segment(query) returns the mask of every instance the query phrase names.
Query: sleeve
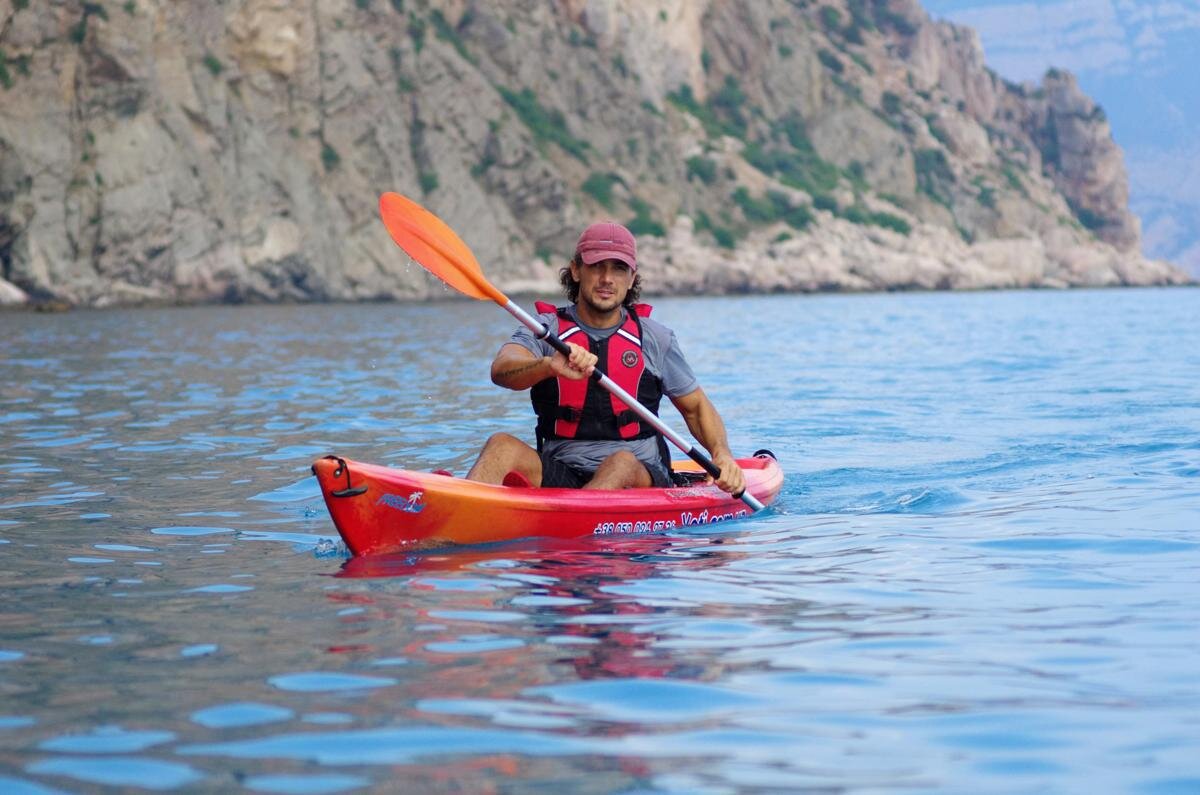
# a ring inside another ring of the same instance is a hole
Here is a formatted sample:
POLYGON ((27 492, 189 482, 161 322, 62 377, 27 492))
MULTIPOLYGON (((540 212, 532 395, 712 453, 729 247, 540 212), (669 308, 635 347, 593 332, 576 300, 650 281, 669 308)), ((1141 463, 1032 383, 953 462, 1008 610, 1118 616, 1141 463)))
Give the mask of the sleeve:
MULTIPOLYGON (((552 356, 554 352, 553 348, 546 341, 537 339, 533 333, 526 326, 520 325, 511 336, 508 342, 520 345, 528 350, 536 356, 552 356)), ((554 329, 557 315, 549 314, 539 314, 538 320, 554 329)))

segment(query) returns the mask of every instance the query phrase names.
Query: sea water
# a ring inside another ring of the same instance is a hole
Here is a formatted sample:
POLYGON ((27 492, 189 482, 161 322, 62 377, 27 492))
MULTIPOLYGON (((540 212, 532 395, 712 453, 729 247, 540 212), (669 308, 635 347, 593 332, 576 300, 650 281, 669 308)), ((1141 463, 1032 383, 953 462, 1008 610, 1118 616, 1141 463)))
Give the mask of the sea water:
POLYGON ((1182 289, 659 299, 654 315, 675 328, 704 388, 722 412, 736 453, 772 448, 788 474, 776 507, 752 520, 644 537, 511 544, 368 561, 346 559, 308 466, 326 452, 405 468, 466 470, 481 440, 498 429, 530 436, 528 397, 491 386, 487 364, 514 324, 492 304, 241 307, 0 315, 0 792, 21 793, 128 788, 295 793, 389 791, 690 793, 907 790, 957 792, 1198 792, 1200 781, 1200 291, 1182 289))

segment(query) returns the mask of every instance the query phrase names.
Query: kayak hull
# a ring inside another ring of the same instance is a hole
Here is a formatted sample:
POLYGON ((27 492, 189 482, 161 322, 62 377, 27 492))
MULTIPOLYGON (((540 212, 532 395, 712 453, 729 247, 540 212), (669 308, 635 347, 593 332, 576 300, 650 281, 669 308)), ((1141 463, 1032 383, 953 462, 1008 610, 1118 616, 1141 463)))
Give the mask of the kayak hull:
MULTIPOLYGON (((585 536, 636 535, 743 518, 752 514, 748 506, 713 485, 700 482, 680 487, 607 490, 553 489, 491 485, 440 474, 400 470, 330 456, 317 460, 312 466, 334 524, 354 555, 384 554, 455 544, 479 544, 533 537, 576 538, 585 536)), ((738 460, 745 473, 748 491, 765 505, 772 503, 782 486, 783 472, 773 457, 763 456, 738 460)), ((691 460, 673 463, 676 472, 703 474, 691 460)))

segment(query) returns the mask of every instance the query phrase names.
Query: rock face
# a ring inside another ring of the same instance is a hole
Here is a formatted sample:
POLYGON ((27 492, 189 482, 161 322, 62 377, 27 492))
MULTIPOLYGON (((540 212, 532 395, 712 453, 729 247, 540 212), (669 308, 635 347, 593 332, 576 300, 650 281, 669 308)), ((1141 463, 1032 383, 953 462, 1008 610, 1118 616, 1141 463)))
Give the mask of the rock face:
POLYGON ((1039 87, 1008 85, 986 69, 977 36, 968 29, 932 22, 912 0, 556 0, 367 0, 299 5, 281 0, 78 2, 0 0, 0 305, 42 301, 95 306, 155 302, 361 300, 428 297, 444 291, 394 247, 375 217, 378 193, 393 189, 420 200, 461 233, 495 282, 507 289, 550 289, 582 225, 601 216, 629 222, 639 236, 649 291, 852 290, 1183 283, 1182 271, 1139 255, 1139 223, 1128 211, 1125 169, 1103 114, 1067 74, 1051 72, 1039 87))

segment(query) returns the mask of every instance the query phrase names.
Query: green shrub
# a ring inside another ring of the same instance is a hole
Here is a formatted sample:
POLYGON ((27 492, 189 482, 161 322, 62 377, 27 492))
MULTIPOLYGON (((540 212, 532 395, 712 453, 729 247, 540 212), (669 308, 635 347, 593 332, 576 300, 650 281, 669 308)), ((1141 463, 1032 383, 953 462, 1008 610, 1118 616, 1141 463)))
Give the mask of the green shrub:
POLYGON ((881 105, 884 113, 890 116, 897 116, 901 114, 903 105, 900 97, 896 94, 886 90, 882 95, 881 100, 881 105))
POLYGON ((696 178, 706 185, 710 185, 714 183, 717 177, 717 166, 714 161, 704 156, 697 155, 688 158, 686 162, 687 174, 688 179, 696 178))
POLYGON ((859 160, 852 160, 845 169, 845 174, 853 186, 860 191, 865 191, 868 187, 865 172, 865 166, 859 160))
POLYGON ((765 224, 776 221, 779 216, 779 211, 776 205, 768 197, 752 198, 745 187, 738 187, 731 197, 741 210, 746 220, 752 223, 765 224))
POLYGON ((1102 228, 1107 225, 1107 220, 1102 216, 1087 208, 1077 206, 1072 203, 1071 207, 1075 215, 1083 226, 1089 230, 1094 232, 1102 228))
POLYGON ((577 28, 572 28, 568 36, 568 43, 575 48, 581 46, 593 48, 597 47, 595 39, 590 33, 585 37, 577 28))
POLYGON ((607 209, 613 209, 613 198, 612 191, 613 185, 619 181, 619 177, 611 173, 601 173, 597 172, 591 174, 582 184, 582 190, 607 209))
POLYGON ((131 16, 135 15, 136 11, 136 3, 132 0, 127 0, 123 4, 123 9, 127 14, 131 16))
POLYGON ((904 36, 913 36, 917 31, 916 25, 904 16, 892 11, 885 2, 874 2, 873 7, 875 25, 882 29, 890 29, 904 36))
POLYGON ((0 85, 6 90, 11 89, 14 83, 11 75, 7 67, 7 60, 3 51, 0 51, 0 85))
POLYGON ((823 49, 818 52, 818 60, 827 68, 837 74, 841 74, 844 70, 844 66, 839 58, 832 52, 826 49, 823 49))
POLYGON ((334 148, 326 142, 322 142, 322 147, 321 156, 322 162, 326 171, 330 171, 336 168, 340 163, 340 156, 334 148))
POLYGON ((799 231, 805 228, 813 221, 813 216, 808 207, 801 205, 792 205, 789 197, 783 192, 768 190, 763 197, 755 198, 750 195, 746 188, 740 186, 731 197, 741 210, 748 222, 758 224, 768 224, 781 220, 799 231))
POLYGON ((809 140, 803 120, 793 112, 772 125, 772 132, 776 139, 782 137, 788 147, 766 146, 756 143, 748 144, 742 154, 749 163, 765 173, 776 176, 785 184, 803 190, 811 195, 827 194, 836 188, 840 178, 839 169, 819 156, 809 140))
POLYGON ((371 0, 355 0, 356 7, 360 10, 368 10, 371 4, 371 0))
POLYGON ((719 247, 732 250, 737 246, 737 235, 730 229, 720 225, 714 224, 706 213, 702 211, 697 214, 695 225, 696 232, 706 231, 711 234, 719 247))
POLYGON ((872 75, 874 74, 874 70, 870 63, 861 55, 855 52, 849 52, 848 54, 855 63, 866 73, 872 75))
POLYGON ((952 142, 949 136, 941 126, 937 123, 937 117, 932 114, 927 114, 925 118, 928 128, 933 137, 941 144, 947 148, 953 150, 952 142))
POLYGON ((429 194, 436 190, 440 184, 436 173, 431 171, 422 171, 419 175, 419 183, 422 190, 423 194, 429 194))
POLYGON ((875 26, 870 14, 870 10, 868 6, 868 0, 849 0, 847 7, 852 19, 851 24, 871 31, 875 30, 875 26))
POLYGON ((451 44, 463 59, 474 64, 475 60, 467 49, 465 43, 453 27, 449 23, 439 9, 434 9, 430 16, 434 26, 436 36, 444 41, 451 44))
POLYGON ((709 105, 712 110, 724 117, 735 132, 736 137, 744 138, 748 122, 742 108, 747 99, 736 78, 732 75, 726 75, 722 88, 713 94, 709 100, 709 105))
POLYGON ((486 151, 481 157, 479 162, 471 168, 470 172, 473 177, 477 178, 483 176, 496 162, 494 157, 486 151))
POLYGON ((625 224, 629 231, 635 235, 647 235, 657 237, 665 237, 666 233, 665 229, 660 223, 653 219, 650 206, 644 201, 634 196, 630 204, 635 213, 635 217, 625 224))
POLYGON ((973 182, 979 189, 978 200, 981 205, 989 209, 994 209, 996 205, 995 189, 985 184, 982 176, 976 178, 973 182))
POLYGON ((552 142, 574 157, 582 162, 587 163, 586 151, 589 147, 588 143, 573 136, 567 128, 565 119, 562 113, 556 110, 552 111, 543 107, 529 88, 524 88, 519 92, 514 92, 500 85, 498 90, 507 103, 512 107, 537 140, 552 142))
POLYGON ((700 121, 706 132, 711 137, 718 137, 724 135, 738 135, 738 131, 722 120, 715 114, 709 105, 701 105, 696 99, 689 85, 684 84, 680 86, 679 90, 668 94, 666 99, 677 108, 694 116, 700 121))
POLYGON ((880 211, 870 213, 868 219, 868 223, 895 231, 906 236, 910 234, 911 230, 911 226, 908 221, 898 216, 880 211))
POLYGON ((1015 166, 1010 162, 1005 162, 1002 168, 1002 173, 1009 187, 1016 191, 1023 196, 1028 198, 1028 193, 1023 183, 1017 173, 1015 166))
POLYGON ((839 213, 839 206, 837 201, 833 196, 826 194, 815 194, 812 198, 813 207, 819 210, 831 212, 835 214, 839 213))
POLYGON ((857 225, 873 225, 893 230, 907 236, 911 231, 911 226, 906 220, 890 213, 869 211, 865 206, 857 204, 845 209, 839 216, 857 225))
POLYGON ((954 176, 944 153, 941 149, 924 149, 914 152, 914 165, 918 185, 918 189, 940 203, 949 206, 950 202, 949 188, 954 182, 954 176))
POLYGON ((414 13, 409 13, 408 33, 413 42, 414 50, 419 54, 423 48, 426 30, 426 24, 425 20, 414 13))
POLYGON ((781 44, 778 48, 778 52, 781 58, 785 59, 789 58, 793 55, 794 51, 792 47, 785 45, 781 44))
POLYGON ((219 76, 224 69, 223 65, 217 57, 210 52, 206 52, 202 62, 214 77, 219 76))
POLYGON ((782 217, 785 223, 797 230, 803 230, 815 219, 809 207, 802 205, 795 205, 789 207, 782 217))
POLYGON ((849 97, 856 102, 861 104, 863 101, 861 87, 843 79, 837 75, 833 75, 832 82, 849 97))
POLYGON ((827 31, 832 32, 837 31, 842 26, 842 17, 839 10, 830 6, 823 6, 820 11, 820 20, 822 25, 827 31))

